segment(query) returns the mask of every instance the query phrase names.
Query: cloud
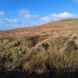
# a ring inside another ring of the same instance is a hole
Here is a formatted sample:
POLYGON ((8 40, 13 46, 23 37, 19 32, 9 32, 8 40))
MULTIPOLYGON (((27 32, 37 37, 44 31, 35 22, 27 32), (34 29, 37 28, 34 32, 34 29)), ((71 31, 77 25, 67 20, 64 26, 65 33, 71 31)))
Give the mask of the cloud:
POLYGON ((19 17, 25 18, 29 18, 30 16, 30 15, 29 11, 25 9, 21 9, 18 14, 19 17))
POLYGON ((0 11, 0 16, 5 16, 6 13, 4 11, 0 11))
MULTIPOLYGON (((36 14, 32 14, 28 11, 25 9, 21 9, 23 10, 18 11, 18 13, 15 18, 10 17, 8 18, 9 17, 1 18, 0 19, 0 25, 3 24, 3 25, 8 27, 9 28, 23 27, 27 26, 38 25, 43 24, 48 22, 53 21, 64 19, 70 18, 74 18, 75 16, 73 13, 65 11, 60 13, 52 13, 46 16, 41 16, 36 14)), ((0 14, 3 15, 5 14, 0 14)))
POLYGON ((60 20, 61 19, 71 18, 75 16, 71 13, 69 12, 62 12, 64 13, 52 14, 53 18, 54 16, 55 18, 60 20))
POLYGON ((18 15, 20 18, 29 19, 37 19, 41 18, 41 16, 34 14, 36 15, 31 14, 28 10, 24 9, 21 9, 18 14, 18 15))
POLYGON ((47 16, 42 17, 41 20, 45 21, 46 22, 59 20, 70 18, 74 18, 76 16, 71 13, 66 11, 65 12, 59 13, 50 14, 47 16))
POLYGON ((0 23, 8 24, 9 26, 9 24, 12 25, 10 24, 15 25, 30 25, 28 24, 33 25, 33 22, 31 21, 36 21, 34 22, 39 21, 39 23, 44 23, 52 21, 60 20, 70 18, 76 17, 71 13, 69 12, 64 11, 66 12, 58 13, 50 14, 46 16, 33 15, 29 13, 29 12, 25 10, 21 10, 19 13, 19 17, 11 18, 6 18, 0 19, 0 23))
POLYGON ((9 24, 14 24, 18 21, 16 19, 6 18, 2 19, 0 19, 0 23, 9 24))

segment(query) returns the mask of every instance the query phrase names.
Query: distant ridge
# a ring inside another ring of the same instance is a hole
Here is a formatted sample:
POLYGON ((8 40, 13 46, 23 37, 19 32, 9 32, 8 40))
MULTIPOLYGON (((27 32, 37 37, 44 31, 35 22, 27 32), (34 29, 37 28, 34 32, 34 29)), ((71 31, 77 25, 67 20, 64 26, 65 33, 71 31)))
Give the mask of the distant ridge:
POLYGON ((2 37, 7 35, 14 36, 18 36, 16 37, 21 36, 19 37, 26 36, 31 36, 38 35, 43 32, 50 33, 51 32, 58 31, 56 32, 60 31, 64 31, 64 28, 67 27, 71 30, 72 29, 73 31, 73 28, 77 30, 78 30, 78 18, 69 19, 71 18, 67 19, 65 19, 57 21, 46 23, 48 24, 44 24, 36 26, 30 27, 18 28, 4 31, 0 31, 0 37, 2 37), (3 34, 5 35, 2 35, 3 34))

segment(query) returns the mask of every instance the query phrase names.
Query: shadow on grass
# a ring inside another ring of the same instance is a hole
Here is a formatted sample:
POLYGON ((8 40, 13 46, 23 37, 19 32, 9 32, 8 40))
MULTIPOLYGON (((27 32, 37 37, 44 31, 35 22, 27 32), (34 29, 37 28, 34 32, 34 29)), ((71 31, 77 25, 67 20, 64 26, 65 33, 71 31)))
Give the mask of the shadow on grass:
POLYGON ((43 74, 38 74, 34 72, 31 74, 28 73, 24 71, 10 71, 8 72, 0 72, 0 78, 78 78, 78 72, 55 72, 51 71, 43 74))

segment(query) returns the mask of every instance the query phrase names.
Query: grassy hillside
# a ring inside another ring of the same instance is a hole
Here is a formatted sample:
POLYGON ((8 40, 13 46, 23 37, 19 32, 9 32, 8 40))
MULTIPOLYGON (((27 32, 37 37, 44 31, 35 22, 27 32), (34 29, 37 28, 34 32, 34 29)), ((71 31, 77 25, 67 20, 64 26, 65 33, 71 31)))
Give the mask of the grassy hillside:
POLYGON ((70 31, 74 32, 72 31, 77 32, 78 26, 78 19, 67 19, 65 20, 58 21, 54 22, 51 22, 47 24, 44 24, 40 26, 29 27, 25 28, 19 28, 11 30, 3 31, 5 32, 0 32, 0 38, 5 37, 7 36, 12 37, 14 36, 18 38, 19 37, 25 37, 23 36, 28 37, 38 35, 44 34, 45 33, 49 34, 53 32, 59 32, 66 31, 70 31))
POLYGON ((60 21, 52 23, 45 24, 41 26, 29 28, 25 29, 25 28, 20 29, 12 30, 1 32, 0 33, 0 71, 8 71, 17 70, 17 69, 26 71, 30 73, 35 72, 39 74, 45 72, 45 71, 47 72, 51 70, 61 71, 76 71, 78 68, 78 34, 77 30, 78 20, 62 20, 64 21, 60 21), (67 30, 65 27, 66 25, 68 28, 67 30), (72 28, 72 31, 71 28, 69 27, 74 27, 75 29, 72 28), (77 29, 75 30, 77 31, 73 31, 73 30, 77 29))

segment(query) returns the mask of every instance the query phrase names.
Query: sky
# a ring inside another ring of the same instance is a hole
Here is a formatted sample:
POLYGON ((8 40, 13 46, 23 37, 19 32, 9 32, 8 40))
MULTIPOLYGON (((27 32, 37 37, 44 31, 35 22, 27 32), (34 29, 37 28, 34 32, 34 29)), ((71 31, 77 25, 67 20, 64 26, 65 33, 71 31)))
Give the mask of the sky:
POLYGON ((78 0, 0 0, 0 30, 14 29, 15 28, 26 27, 38 25, 53 21, 64 19, 71 18, 77 18, 78 16, 78 0))

